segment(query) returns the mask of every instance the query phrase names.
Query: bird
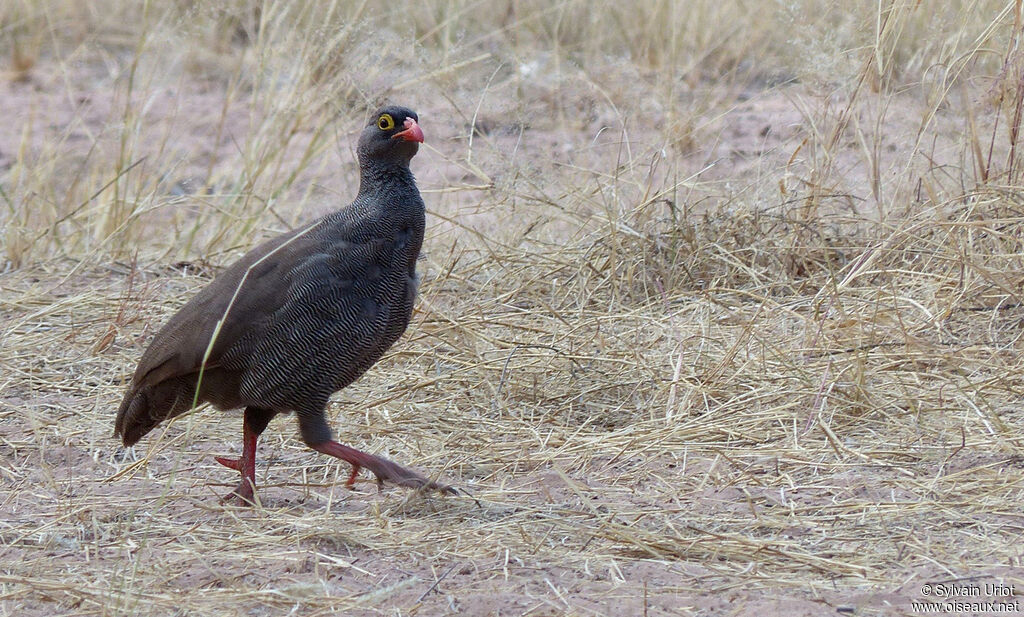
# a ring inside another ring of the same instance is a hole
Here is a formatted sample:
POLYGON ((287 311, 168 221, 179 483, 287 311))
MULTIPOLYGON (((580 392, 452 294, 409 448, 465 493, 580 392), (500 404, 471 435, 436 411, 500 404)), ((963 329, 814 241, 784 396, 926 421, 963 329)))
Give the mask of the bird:
POLYGON ((142 355, 115 417, 115 435, 128 448, 161 423, 207 402, 221 411, 244 408, 242 450, 239 458, 215 457, 219 463, 240 473, 241 483, 223 499, 254 506, 256 442, 274 416, 295 412, 302 440, 313 450, 339 458, 353 466, 346 485, 352 487, 362 467, 374 473, 378 482, 456 494, 456 490, 393 462, 336 442, 324 416, 329 397, 361 377, 401 336, 409 325, 419 281, 416 265, 425 234, 425 207, 409 165, 425 138, 416 113, 406 107, 390 105, 377 110, 359 136, 357 150, 360 174, 357 196, 351 204, 306 225, 261 243, 220 273, 164 324, 142 355))

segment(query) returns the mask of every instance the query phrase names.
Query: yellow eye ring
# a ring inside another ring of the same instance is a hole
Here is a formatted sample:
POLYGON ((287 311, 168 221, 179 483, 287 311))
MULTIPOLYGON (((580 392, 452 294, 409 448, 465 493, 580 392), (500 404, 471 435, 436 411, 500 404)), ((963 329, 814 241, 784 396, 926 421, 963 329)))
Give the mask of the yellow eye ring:
POLYGON ((385 131, 393 129, 395 126, 395 122, 393 118, 390 114, 382 114, 378 119, 377 124, 378 128, 385 131))

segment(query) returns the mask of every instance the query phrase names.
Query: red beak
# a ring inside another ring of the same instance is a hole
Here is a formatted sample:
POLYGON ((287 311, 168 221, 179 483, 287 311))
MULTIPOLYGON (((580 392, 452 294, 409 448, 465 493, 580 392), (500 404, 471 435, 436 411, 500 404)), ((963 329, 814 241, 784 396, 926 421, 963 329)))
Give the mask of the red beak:
POLYGON ((406 141, 411 141, 421 143, 424 141, 424 136, 422 131, 417 122, 411 118, 406 118, 403 125, 406 129, 392 136, 392 139, 399 138, 406 141))

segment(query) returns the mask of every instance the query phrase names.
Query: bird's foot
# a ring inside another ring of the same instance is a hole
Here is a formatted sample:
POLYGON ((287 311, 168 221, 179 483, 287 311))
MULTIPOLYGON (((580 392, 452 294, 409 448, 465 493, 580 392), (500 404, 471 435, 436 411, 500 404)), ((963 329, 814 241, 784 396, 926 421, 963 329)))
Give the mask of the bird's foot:
POLYGON ((371 471, 376 477, 378 485, 389 482, 402 486, 418 489, 430 489, 449 494, 457 494, 457 490, 453 487, 435 482, 410 469, 406 468, 386 459, 366 453, 333 441, 329 441, 312 446, 316 450, 344 460, 352 465, 353 469, 346 485, 350 487, 354 484, 355 479, 361 468, 365 468, 371 471))
POLYGON ((238 486, 230 493, 223 497, 220 501, 223 504, 231 503, 240 506, 250 506, 255 505, 254 491, 254 465, 248 470, 244 458, 229 458, 216 456, 215 460, 222 465, 231 469, 238 471, 242 474, 242 479, 238 486))
POLYGON ((244 478, 233 491, 221 498, 220 503, 234 505, 242 507, 250 507, 256 504, 253 484, 244 478))
POLYGON ((416 489, 430 489, 453 495, 457 494, 457 490, 453 487, 435 482, 412 470, 386 459, 366 454, 374 460, 362 464, 376 476, 378 487, 388 482, 398 485, 416 489))

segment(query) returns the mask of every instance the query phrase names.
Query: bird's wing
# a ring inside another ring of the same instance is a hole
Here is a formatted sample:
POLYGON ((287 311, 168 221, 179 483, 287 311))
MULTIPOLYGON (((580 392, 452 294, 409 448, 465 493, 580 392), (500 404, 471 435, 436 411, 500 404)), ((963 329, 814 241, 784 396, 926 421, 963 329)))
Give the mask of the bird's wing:
POLYGON ((326 397, 337 386, 336 377, 355 379, 391 341, 384 342, 391 314, 400 304, 406 293, 395 282, 406 274, 398 272, 390 261, 394 254, 393 239, 365 235, 355 239, 349 234, 347 239, 319 245, 316 253, 307 256, 293 267, 284 301, 264 324, 226 353, 225 361, 236 362, 235 358, 247 364, 246 380, 252 394, 258 397, 291 398, 292 394, 316 392, 326 397))
POLYGON ((256 247, 224 271, 177 312, 156 335, 137 366, 132 382, 132 391, 170 379, 200 371, 205 354, 210 350, 205 366, 211 368, 217 366, 225 350, 235 341, 245 336, 250 327, 275 311, 284 303, 288 286, 287 258, 309 251, 314 241, 307 232, 318 222, 274 238, 256 247))

